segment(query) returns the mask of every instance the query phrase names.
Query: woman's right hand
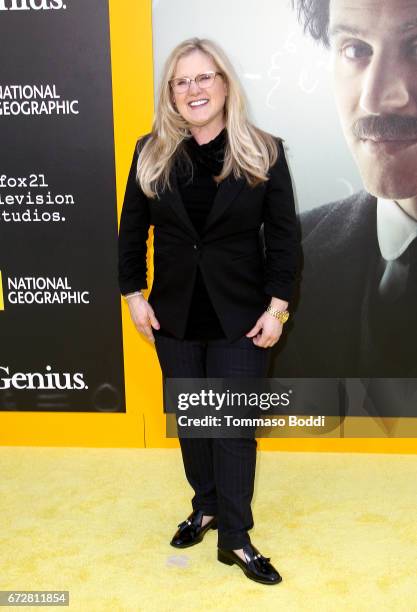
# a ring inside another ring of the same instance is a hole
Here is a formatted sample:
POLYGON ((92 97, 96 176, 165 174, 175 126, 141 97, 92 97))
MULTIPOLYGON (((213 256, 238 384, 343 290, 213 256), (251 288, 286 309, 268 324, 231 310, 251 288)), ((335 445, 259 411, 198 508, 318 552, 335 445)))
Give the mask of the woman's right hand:
POLYGON ((150 342, 154 342, 154 337, 152 332, 152 328, 159 329, 160 325, 155 316, 153 309, 143 295, 136 295, 131 297, 127 301, 131 318, 138 332, 144 335, 150 342))

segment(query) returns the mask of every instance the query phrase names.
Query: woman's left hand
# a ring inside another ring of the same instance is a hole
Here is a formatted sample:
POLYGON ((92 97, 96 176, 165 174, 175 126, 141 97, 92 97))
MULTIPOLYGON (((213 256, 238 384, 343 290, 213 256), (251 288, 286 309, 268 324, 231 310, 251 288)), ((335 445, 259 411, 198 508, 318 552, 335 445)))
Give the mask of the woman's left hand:
POLYGON ((252 338, 255 345, 264 348, 268 348, 277 343, 282 333, 283 324, 276 318, 267 312, 264 312, 258 320, 255 325, 246 335, 247 337, 252 338))

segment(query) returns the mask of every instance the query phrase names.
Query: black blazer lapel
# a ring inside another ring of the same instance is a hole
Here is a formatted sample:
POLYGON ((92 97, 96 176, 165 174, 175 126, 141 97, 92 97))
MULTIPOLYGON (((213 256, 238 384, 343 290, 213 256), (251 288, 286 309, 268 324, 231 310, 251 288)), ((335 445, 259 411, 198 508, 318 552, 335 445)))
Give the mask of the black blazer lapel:
MULTIPOLYGON (((218 189, 204 226, 203 233, 226 211, 244 187, 247 180, 243 177, 236 179, 230 175, 218 185, 218 189)), ((200 238, 188 214, 179 190, 177 175, 174 167, 170 176, 171 185, 172 189, 164 192, 160 197, 160 202, 167 202, 171 207, 181 221, 183 226, 192 236, 196 241, 200 238)))
POLYGON ((220 183, 214 200, 211 208, 207 217, 203 232, 206 232, 209 227, 222 215, 223 215, 228 208, 236 198, 245 185, 247 180, 243 177, 237 179, 232 176, 234 175, 230 175, 220 183))
POLYGON ((171 190, 167 189, 160 197, 160 202, 167 202, 176 214, 183 226, 187 231, 196 241, 200 238, 187 212, 179 190, 177 177, 175 169, 173 168, 170 175, 171 190))

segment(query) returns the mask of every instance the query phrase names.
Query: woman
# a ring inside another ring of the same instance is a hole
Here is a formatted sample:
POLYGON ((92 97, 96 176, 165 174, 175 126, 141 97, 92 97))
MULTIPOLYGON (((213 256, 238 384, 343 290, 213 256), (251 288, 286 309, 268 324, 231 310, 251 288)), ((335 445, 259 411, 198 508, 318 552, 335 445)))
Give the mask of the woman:
MULTIPOLYGON (((165 65, 152 132, 138 141, 133 157, 121 216, 119 238, 119 283, 121 292, 127 299, 132 319, 138 331, 155 344, 163 376, 173 378, 220 377, 266 377, 271 347, 279 340, 293 289, 298 257, 298 244, 292 187, 281 141, 255 127, 248 121, 242 89, 230 63, 220 48, 210 40, 193 38, 180 44, 172 51, 165 65), (154 225, 154 280, 148 302, 140 290, 146 288, 146 242, 150 225, 154 225), (265 252, 260 240, 261 225, 264 229, 265 252)), ((237 564, 250 579, 266 584, 275 584, 281 581, 279 573, 251 542, 247 532, 254 526, 250 504, 253 493, 257 442, 255 438, 191 439, 179 437, 186 476, 195 493, 192 502, 193 512, 181 523, 171 542, 173 546, 181 548, 197 544, 208 530, 218 528, 218 560, 230 565, 237 564)))

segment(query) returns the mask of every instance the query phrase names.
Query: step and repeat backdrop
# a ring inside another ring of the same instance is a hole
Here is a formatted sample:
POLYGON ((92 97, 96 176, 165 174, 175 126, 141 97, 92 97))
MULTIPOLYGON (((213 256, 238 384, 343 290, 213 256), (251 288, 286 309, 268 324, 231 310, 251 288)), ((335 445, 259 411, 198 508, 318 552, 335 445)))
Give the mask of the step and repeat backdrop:
POLYGON ((108 2, 104 0, 0 0, 0 35, 3 57, 0 70, 0 411, 58 411, 125 412, 122 329, 119 292, 117 286, 117 222, 110 43, 108 2))
MULTIPOLYGON (((413 437, 417 436, 417 362, 415 355, 417 322, 416 265, 417 221, 394 201, 403 196, 411 206, 417 192, 415 177, 415 21, 415 5, 387 1, 377 23, 368 11, 368 0, 300 2, 265 0, 256 5, 229 0, 226 11, 220 0, 212 0, 210 12, 202 11, 202 3, 175 0, 0 0, 0 33, 3 57, 0 67, 0 417, 3 444, 62 444, 172 447, 178 442, 167 438, 162 396, 162 379, 154 348, 141 338, 130 319, 127 304, 121 303, 117 279, 117 226, 136 139, 152 128, 152 102, 166 56, 177 43, 191 36, 209 37, 221 44, 231 58, 246 91, 252 116, 259 126, 285 139, 286 154, 292 174, 303 236, 304 262, 303 280, 286 331, 275 352, 270 375, 300 391, 308 414, 319 414, 325 398, 338 425, 323 432, 330 437, 404 438, 396 440, 344 440, 327 440, 322 449, 416 451, 413 437), (384 122, 369 119, 381 101, 386 105, 384 122), (366 135, 381 143, 360 148, 354 138, 366 135), (330 45, 326 37, 330 20, 338 24, 330 45), (387 79, 386 61, 395 67, 395 80, 387 79), (362 10, 349 11, 350 4, 362 10)), ((260 440, 264 449, 315 449, 313 440, 260 440)), ((152 251, 150 247, 150 279, 152 283, 152 251)))

